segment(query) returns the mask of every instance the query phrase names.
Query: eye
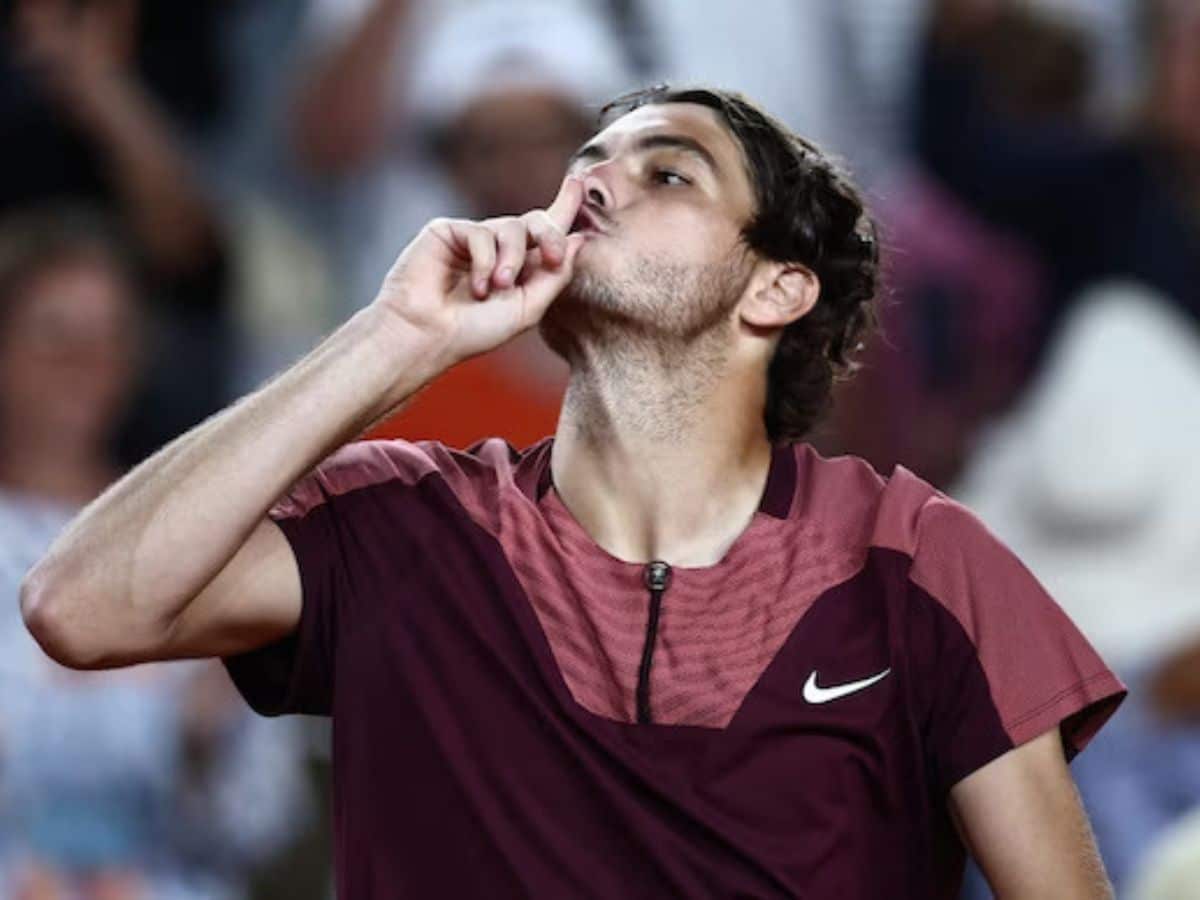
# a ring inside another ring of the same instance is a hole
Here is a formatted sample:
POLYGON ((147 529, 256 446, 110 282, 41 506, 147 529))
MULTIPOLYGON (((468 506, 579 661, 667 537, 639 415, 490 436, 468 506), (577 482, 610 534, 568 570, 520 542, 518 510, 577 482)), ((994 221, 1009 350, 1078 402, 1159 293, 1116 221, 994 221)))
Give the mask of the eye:
POLYGON ((674 184, 678 183, 687 184, 691 183, 690 179, 672 170, 660 168, 653 170, 652 179, 667 184, 674 184), (672 182, 667 179, 678 179, 678 182, 672 182))

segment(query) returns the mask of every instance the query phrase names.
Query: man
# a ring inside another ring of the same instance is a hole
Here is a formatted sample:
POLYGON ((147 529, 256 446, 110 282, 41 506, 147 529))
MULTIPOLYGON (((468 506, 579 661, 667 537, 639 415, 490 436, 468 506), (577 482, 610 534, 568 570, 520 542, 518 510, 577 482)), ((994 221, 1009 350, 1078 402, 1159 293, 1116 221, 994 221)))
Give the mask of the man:
POLYGON ((249 704, 262 712, 333 715, 337 886, 342 896, 661 896, 954 897, 968 845, 1002 897, 1109 897, 1106 878, 1066 766, 1125 697, 1125 688, 1032 577, 967 511, 900 467, 885 481, 857 459, 824 460, 797 438, 810 426, 870 317, 878 254, 874 230, 854 189, 826 158, 737 94, 660 88, 613 101, 618 116, 575 154, 554 203, 516 218, 432 221, 398 258, 373 303, 287 372, 168 447, 89 508, 25 581, 21 609, 47 652, 74 667, 99 668, 174 657, 220 655, 249 704), (519 452, 495 440, 458 453, 433 442, 374 441, 337 449, 454 362, 484 351, 536 324, 573 370, 556 435, 519 452))

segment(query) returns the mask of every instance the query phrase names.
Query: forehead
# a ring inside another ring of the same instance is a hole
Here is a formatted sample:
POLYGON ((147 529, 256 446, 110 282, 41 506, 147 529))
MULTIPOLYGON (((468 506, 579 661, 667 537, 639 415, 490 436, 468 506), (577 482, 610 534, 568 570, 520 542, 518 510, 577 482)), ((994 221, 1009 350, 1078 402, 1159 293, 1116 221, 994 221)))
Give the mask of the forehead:
POLYGON ((589 143, 602 143, 613 156, 620 153, 625 145, 633 146, 639 139, 651 134, 675 134, 693 138, 704 146, 714 158, 720 169, 723 185, 736 195, 749 201, 753 193, 742 150, 736 138, 724 124, 719 114, 709 107, 695 103, 666 103, 662 104, 647 104, 617 118, 590 139, 589 143))
POLYGON ((95 311, 122 310, 132 304, 132 287, 123 271, 116 265, 103 257, 84 252, 75 256, 62 258, 38 267, 21 279, 12 297, 20 301, 14 305, 24 314, 35 317, 65 313, 78 316, 90 315, 95 311))

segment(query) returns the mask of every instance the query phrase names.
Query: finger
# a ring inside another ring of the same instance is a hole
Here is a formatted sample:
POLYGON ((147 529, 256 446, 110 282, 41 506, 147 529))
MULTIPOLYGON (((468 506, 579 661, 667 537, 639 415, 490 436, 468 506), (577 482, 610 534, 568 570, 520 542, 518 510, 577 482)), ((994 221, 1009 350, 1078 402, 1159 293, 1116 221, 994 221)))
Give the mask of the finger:
POLYGON ((465 247, 470 263, 471 290, 478 299, 487 296, 489 282, 496 263, 497 252, 495 235, 492 230, 482 225, 467 221, 455 221, 452 226, 452 233, 460 247, 465 247))
POLYGON ((540 247, 534 247, 527 251, 525 262, 514 287, 522 287, 529 283, 538 269, 544 265, 543 260, 544 254, 540 247))
POLYGON ((529 238, 525 222, 516 218, 505 218, 491 221, 489 226, 495 232, 498 251, 493 278, 494 284, 500 288, 507 288, 515 284, 518 274, 524 265, 529 238))
POLYGON ((566 234, 562 232, 544 210, 533 210, 522 216, 533 243, 541 250, 541 257, 548 266, 555 267, 560 264, 566 251, 566 234))
MULTIPOLYGON (((560 294, 573 275, 575 258, 586 240, 583 234, 573 234, 566 237, 566 249, 561 264, 553 268, 542 265, 530 266, 521 289, 524 295, 523 312, 526 319, 524 325, 528 326, 539 320, 552 301, 560 294)), ((539 254, 541 250, 533 249, 530 254, 539 254)))
POLYGON ((546 211, 550 219, 564 235, 568 233, 582 203, 584 194, 582 183, 575 175, 568 175, 564 179, 557 195, 546 211))

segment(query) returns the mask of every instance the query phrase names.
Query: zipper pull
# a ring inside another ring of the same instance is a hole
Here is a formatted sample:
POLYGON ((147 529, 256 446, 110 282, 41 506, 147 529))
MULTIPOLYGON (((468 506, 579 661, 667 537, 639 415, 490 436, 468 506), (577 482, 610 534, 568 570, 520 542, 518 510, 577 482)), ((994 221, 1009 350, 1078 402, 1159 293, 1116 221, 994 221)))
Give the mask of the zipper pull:
POLYGON ((672 571, 669 564, 660 560, 655 560, 646 564, 644 571, 644 584, 651 592, 663 593, 669 585, 671 579, 672 571))
POLYGON ((647 625, 647 632, 643 650, 636 692, 637 708, 637 720, 645 724, 651 721, 651 714, 649 702, 649 677, 653 651, 655 644, 660 613, 662 597, 670 583, 672 571, 670 565, 660 560, 654 560, 645 565, 643 576, 643 581, 650 593, 651 600, 647 625))

